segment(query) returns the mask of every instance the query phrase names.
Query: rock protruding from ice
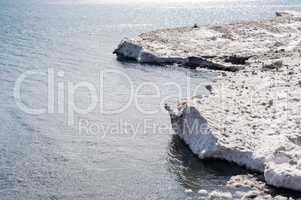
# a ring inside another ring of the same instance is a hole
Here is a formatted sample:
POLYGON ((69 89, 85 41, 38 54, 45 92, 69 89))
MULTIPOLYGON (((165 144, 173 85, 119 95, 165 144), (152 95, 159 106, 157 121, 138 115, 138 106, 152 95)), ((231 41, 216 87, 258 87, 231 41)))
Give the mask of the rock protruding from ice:
POLYGON ((279 17, 285 17, 294 18, 301 17, 301 13, 297 11, 290 10, 290 11, 288 10, 286 11, 280 11, 276 12, 276 16, 279 17))

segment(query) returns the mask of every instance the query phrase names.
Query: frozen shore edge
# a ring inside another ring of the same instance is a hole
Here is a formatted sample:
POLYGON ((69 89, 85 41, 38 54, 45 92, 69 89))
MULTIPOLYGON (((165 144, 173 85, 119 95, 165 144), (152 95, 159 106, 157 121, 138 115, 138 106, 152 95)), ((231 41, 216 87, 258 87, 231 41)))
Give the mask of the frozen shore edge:
POLYGON ((275 18, 258 22, 243 22, 217 26, 190 27, 160 30, 142 34, 136 38, 122 41, 114 52, 120 60, 132 60, 136 62, 160 65, 175 64, 183 67, 194 68, 206 68, 210 70, 217 70, 218 76, 214 83, 210 86, 210 95, 187 98, 177 105, 177 109, 173 110, 170 105, 165 106, 170 115, 173 128, 195 154, 202 158, 217 158, 233 162, 250 169, 264 173, 265 180, 268 184, 301 192, 301 65, 301 13, 290 11, 287 12, 277 12, 275 18))

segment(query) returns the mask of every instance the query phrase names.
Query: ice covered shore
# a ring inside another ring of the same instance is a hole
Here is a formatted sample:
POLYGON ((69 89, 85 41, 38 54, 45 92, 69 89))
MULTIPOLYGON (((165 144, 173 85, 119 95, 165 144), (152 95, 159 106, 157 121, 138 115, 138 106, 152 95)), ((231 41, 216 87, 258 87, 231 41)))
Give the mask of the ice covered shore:
POLYGON ((165 106, 169 112, 174 130, 189 146, 193 152, 201 158, 217 158, 227 160, 257 171, 263 172, 267 183, 274 186, 301 191, 301 52, 301 14, 296 12, 279 12, 275 18, 258 22, 245 22, 229 24, 221 26, 211 26, 170 29, 161 30, 143 34, 131 40, 123 41, 114 52, 121 59, 131 59, 140 63, 165 64, 177 64, 184 67, 218 69, 218 77, 210 86, 210 95, 189 98, 180 102, 174 111, 170 106, 165 106))

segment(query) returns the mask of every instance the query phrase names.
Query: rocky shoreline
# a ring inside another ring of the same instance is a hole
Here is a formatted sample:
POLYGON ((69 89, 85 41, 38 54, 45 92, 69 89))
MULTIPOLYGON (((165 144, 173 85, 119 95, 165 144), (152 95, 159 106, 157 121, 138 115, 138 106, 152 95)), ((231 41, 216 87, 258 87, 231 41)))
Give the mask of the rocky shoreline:
POLYGON ((297 191, 301 191, 301 40, 301 14, 297 12, 278 12, 273 19, 257 22, 243 22, 217 26, 191 27, 161 30, 142 34, 133 39, 123 41, 114 52, 119 59, 132 60, 136 62, 162 65, 173 64, 194 69, 205 68, 212 70, 217 70, 218 76, 214 83, 206 88, 211 91, 209 96, 190 97, 180 102, 174 111, 168 104, 166 108, 170 114, 172 124, 175 131, 185 142, 195 154, 202 158, 216 158, 234 162, 240 165, 263 173, 267 184, 297 191))

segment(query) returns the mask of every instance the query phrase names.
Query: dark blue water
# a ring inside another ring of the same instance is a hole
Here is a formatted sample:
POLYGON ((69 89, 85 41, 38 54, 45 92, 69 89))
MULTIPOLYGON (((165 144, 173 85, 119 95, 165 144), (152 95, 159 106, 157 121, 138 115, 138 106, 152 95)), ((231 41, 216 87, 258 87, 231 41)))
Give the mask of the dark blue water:
POLYGON ((122 4, 97 1, 34 1, 0 0, 0 200, 15 199, 180 199, 197 199, 199 189, 216 190, 228 190, 224 184, 232 175, 247 173, 240 168, 220 162, 203 162, 196 158, 179 139, 173 135, 168 115, 163 108, 164 102, 174 103, 178 100, 187 96, 205 94, 203 86, 214 79, 214 73, 189 71, 175 67, 157 67, 117 62, 112 52, 123 37, 132 37, 140 33, 160 28, 206 24, 220 23, 241 20, 252 20, 272 17, 276 10, 298 7, 299 1, 263 1, 213 2, 167 4, 138 2, 130 4, 122 4), (93 97, 96 103, 89 112, 79 112, 93 103, 93 97), (23 107, 38 110, 42 113, 34 115, 23 107), (23 73, 25 79, 17 86, 23 73), (95 90, 87 90, 87 85, 92 86, 95 90), (142 95, 138 98, 129 98, 138 94, 142 95), (16 93, 20 94, 20 102, 16 97, 16 93), (123 111, 113 112, 123 107, 123 111), (54 91, 49 99, 49 92, 54 91))

